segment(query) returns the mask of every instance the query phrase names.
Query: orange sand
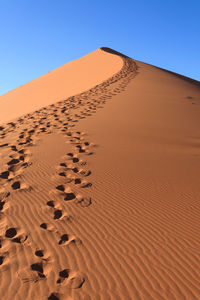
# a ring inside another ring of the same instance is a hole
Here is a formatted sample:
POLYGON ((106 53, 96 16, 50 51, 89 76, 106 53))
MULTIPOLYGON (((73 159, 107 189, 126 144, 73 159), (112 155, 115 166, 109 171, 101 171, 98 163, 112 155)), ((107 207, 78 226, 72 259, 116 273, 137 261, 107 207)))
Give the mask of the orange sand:
POLYGON ((68 63, 42 76, 7 93, 0 97, 0 117, 1 123, 9 121, 20 116, 34 111, 48 105, 62 100, 86 90, 89 89, 110 77, 120 69, 122 68, 123 64, 122 60, 118 56, 114 55, 110 56, 105 52, 99 49, 77 60, 68 63))
POLYGON ((70 63, 23 86, 0 97, 0 118, 2 122, 13 121, 0 126, 0 208, 1 212, 0 225, 0 287, 1 299, 49 299, 112 300, 200 299, 200 206, 199 202, 200 152, 199 148, 200 116, 200 87, 199 82, 128 58, 110 49, 102 48, 75 62, 70 63))

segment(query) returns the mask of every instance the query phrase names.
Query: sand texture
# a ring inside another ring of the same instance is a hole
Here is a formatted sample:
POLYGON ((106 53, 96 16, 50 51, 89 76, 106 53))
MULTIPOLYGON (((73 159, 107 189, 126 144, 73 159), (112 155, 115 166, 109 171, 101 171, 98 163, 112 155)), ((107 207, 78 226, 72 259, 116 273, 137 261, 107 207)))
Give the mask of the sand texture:
POLYGON ((52 300, 186 300, 200 299, 200 92, 200 82, 134 60, 107 48, 101 48, 78 60, 65 65, 18 88, 0 97, 0 299, 7 300, 41 299, 52 300))

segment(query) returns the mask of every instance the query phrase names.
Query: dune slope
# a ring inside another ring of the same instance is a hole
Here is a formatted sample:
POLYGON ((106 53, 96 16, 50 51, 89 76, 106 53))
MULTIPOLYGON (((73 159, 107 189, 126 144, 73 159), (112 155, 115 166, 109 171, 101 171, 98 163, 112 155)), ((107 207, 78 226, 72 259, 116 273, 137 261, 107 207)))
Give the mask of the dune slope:
POLYGON ((44 106, 60 101, 83 91, 89 89, 107 79, 122 68, 123 64, 122 60, 117 55, 109 55, 104 51, 98 49, 79 59, 70 62, 58 68, 19 87, 7 93, 0 97, 0 121, 1 123, 9 121, 20 116, 34 111, 44 106))
POLYGON ((199 299, 200 285, 199 189, 199 168, 200 160, 199 143, 200 91, 199 84, 179 75, 136 61, 107 48, 97 50, 111 63, 112 75, 106 72, 99 83, 88 90, 53 103, 47 106, 46 100, 39 102, 42 108, 34 111, 33 106, 29 105, 31 113, 18 115, 16 120, 1 125, 0 202, 1 215, 0 232, 0 272, 1 276, 0 287, 2 299, 148 299, 199 299))

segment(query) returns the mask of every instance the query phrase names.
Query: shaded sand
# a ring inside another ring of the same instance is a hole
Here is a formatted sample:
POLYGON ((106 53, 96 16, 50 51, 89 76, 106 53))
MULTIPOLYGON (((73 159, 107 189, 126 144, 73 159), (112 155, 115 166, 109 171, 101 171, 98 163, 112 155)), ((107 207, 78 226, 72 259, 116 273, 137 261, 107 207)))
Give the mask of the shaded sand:
POLYGON ((103 48, 97 52, 103 53, 112 64, 113 58, 121 60, 122 68, 115 71, 109 79, 106 72, 102 82, 89 90, 55 103, 23 116, 0 126, 0 168, 0 211, 0 272, 1 276, 0 287, 2 299, 114 299, 199 299, 200 291, 200 228, 199 197, 200 143, 199 139, 200 125, 200 92, 199 83, 169 72, 131 59, 117 53, 110 49, 103 48))

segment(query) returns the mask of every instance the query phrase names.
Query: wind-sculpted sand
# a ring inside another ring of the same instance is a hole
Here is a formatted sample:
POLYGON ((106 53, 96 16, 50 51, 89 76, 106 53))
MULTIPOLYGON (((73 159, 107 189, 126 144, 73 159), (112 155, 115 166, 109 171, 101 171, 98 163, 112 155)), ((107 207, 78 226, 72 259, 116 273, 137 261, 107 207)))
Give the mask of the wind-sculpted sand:
MULTIPOLYGON (((0 124, 0 273, 1 277, 0 286, 1 299, 47 299, 51 300, 126 299, 200 299, 200 246, 199 179, 200 153, 199 146, 200 92, 199 83, 169 72, 135 61, 108 48, 102 48, 93 53, 90 63, 101 58, 101 75, 99 75, 97 63, 96 76, 89 74, 97 84, 89 89, 58 101, 51 99, 49 106, 41 97, 38 103, 39 108, 34 111, 34 98, 30 100, 27 114, 21 113, 14 119, 8 117, 9 122, 0 124), (110 70, 103 75, 103 67, 108 70, 108 61, 110 70)), ((24 93, 19 90, 29 90, 29 84, 15 91, 19 98, 24 93)), ((42 76, 39 84, 44 87, 42 76)), ((65 90, 60 90, 59 95, 65 94, 65 90)), ((61 72, 56 78, 63 77, 61 72)), ((11 93, 9 97, 13 101, 11 93)))

